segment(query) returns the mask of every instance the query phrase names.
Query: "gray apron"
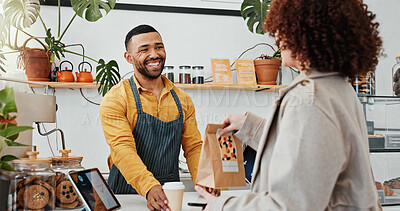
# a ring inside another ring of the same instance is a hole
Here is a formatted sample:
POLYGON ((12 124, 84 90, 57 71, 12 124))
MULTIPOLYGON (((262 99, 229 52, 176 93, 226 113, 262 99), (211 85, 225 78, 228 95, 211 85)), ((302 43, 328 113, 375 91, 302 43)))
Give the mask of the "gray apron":
MULTIPOLYGON (((171 93, 179 111, 179 115, 177 119, 167 122, 165 122, 149 114, 143 112, 142 105, 140 100, 138 91, 134 82, 133 77, 130 77, 129 81, 134 97, 137 109, 137 120, 134 129, 132 133, 135 140, 137 152, 142 161, 147 168, 162 185, 166 182, 180 181, 179 174, 179 157, 183 127, 183 113, 181 103, 176 93, 172 88, 171 93)), ((126 181, 117 167, 113 164, 108 180, 108 184, 115 194, 137 194, 137 191, 130 185, 126 181)))

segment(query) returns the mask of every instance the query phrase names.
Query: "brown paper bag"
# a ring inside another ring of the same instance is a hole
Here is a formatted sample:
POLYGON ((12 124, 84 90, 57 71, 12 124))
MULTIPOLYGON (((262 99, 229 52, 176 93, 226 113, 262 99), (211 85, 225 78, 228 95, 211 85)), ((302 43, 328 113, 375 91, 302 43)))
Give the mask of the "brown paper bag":
POLYGON ((202 147, 198 169, 196 184, 213 188, 222 188, 246 186, 243 158, 242 144, 240 140, 230 133, 219 137, 219 129, 223 129, 223 125, 212 124, 208 124, 206 130, 205 138, 202 147))

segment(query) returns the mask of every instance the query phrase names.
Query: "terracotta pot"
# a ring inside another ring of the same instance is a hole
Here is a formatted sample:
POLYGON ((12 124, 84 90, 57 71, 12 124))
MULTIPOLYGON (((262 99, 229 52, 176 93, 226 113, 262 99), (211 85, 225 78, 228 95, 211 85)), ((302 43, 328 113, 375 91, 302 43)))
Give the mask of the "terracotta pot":
POLYGON ((50 53, 44 50, 39 50, 36 49, 32 50, 26 50, 21 53, 21 54, 26 72, 29 81, 50 81, 50 77, 49 79, 51 68, 50 57, 50 53))
POLYGON ((254 62, 256 75, 257 77, 257 83, 261 85, 276 85, 277 76, 280 69, 281 64, 281 60, 271 59, 263 59, 261 60, 255 60, 254 62))

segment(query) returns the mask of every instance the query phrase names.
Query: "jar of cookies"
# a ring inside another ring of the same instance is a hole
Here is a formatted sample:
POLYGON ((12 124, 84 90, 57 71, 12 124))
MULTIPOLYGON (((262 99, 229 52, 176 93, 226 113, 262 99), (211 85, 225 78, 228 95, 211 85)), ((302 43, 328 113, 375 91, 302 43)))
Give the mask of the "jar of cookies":
POLYGON ((41 159, 36 157, 40 152, 33 151, 31 152, 27 152, 28 158, 23 158, 12 161, 15 172, 15 176, 11 181, 9 198, 8 203, 8 210, 12 211, 45 210, 55 210, 55 173, 50 169, 51 159, 41 159))
POLYGON ((396 56, 396 64, 392 67, 393 85, 393 90, 394 96, 396 96, 400 97, 400 54, 396 56))
POLYGON ((60 150, 61 156, 50 157, 52 161, 51 164, 51 168, 56 174, 56 186, 55 190, 56 200, 56 207, 64 209, 75 209, 81 207, 83 207, 83 203, 80 198, 77 192, 68 178, 68 173, 71 171, 78 171, 84 169, 81 164, 83 157, 68 156, 70 152, 71 154, 71 150, 60 150))
POLYGON ((366 75, 362 76, 357 75, 353 81, 352 82, 353 87, 358 95, 375 95, 376 91, 375 90, 375 76, 374 72, 370 71, 371 72, 366 73, 366 75))

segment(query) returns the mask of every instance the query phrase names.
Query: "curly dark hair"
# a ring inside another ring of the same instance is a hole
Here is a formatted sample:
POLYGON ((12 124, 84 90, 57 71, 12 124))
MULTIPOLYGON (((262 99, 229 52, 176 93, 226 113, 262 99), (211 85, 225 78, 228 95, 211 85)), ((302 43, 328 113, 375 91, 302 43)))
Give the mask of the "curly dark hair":
POLYGON ((378 29, 379 24, 373 21, 376 17, 361 0, 346 0, 342 1, 334 0, 274 0, 270 7, 270 10, 264 23, 264 30, 277 38, 277 43, 283 40, 284 46, 280 46, 292 50, 292 57, 297 58, 304 69, 308 64, 310 68, 314 68, 321 72, 339 72, 342 76, 346 76, 352 79, 357 75, 362 76, 370 71, 374 71, 378 62, 378 57, 381 53, 382 49, 382 41, 379 36, 378 29))

